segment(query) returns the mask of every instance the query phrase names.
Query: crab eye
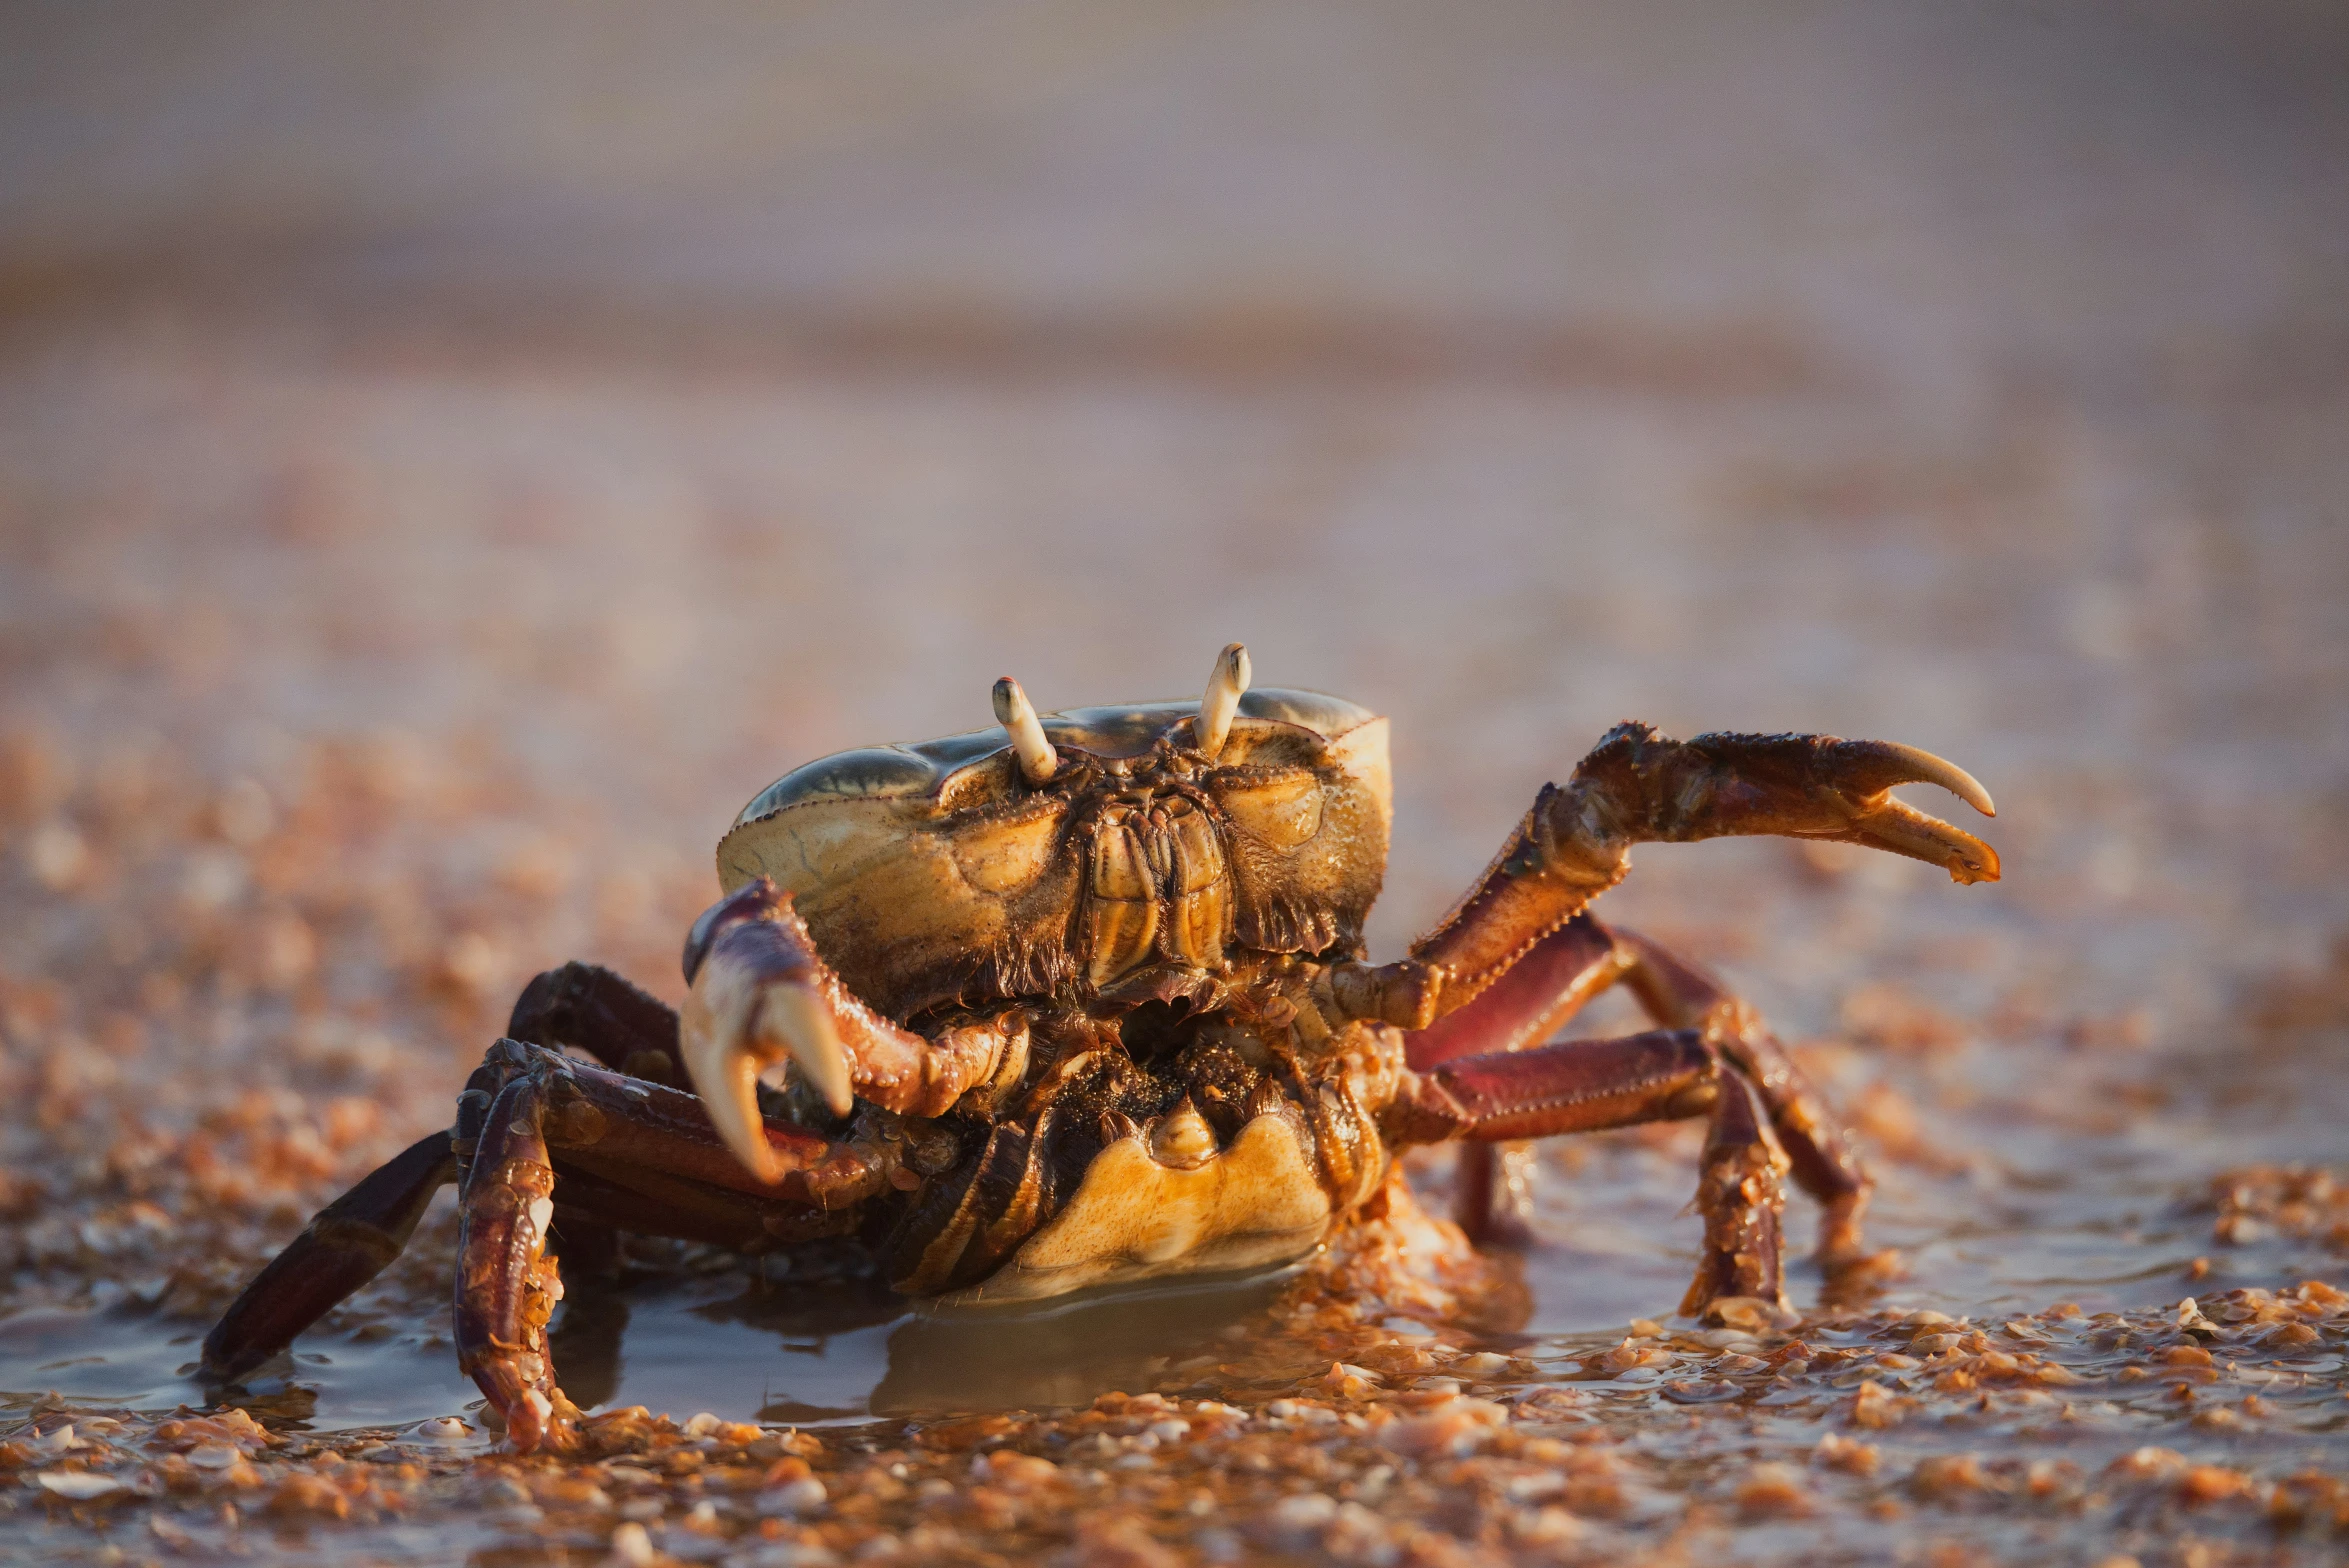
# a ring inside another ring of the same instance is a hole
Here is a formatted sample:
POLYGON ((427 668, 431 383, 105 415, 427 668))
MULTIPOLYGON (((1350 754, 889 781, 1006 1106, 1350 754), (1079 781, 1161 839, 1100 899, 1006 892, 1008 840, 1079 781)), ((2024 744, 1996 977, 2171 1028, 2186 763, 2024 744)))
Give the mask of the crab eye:
POLYGON ((1285 772, 1269 780, 1224 785, 1215 789, 1216 800, 1232 823, 1243 832, 1280 850, 1292 849, 1313 837, 1322 823, 1323 793, 1319 780, 1307 771, 1285 772))

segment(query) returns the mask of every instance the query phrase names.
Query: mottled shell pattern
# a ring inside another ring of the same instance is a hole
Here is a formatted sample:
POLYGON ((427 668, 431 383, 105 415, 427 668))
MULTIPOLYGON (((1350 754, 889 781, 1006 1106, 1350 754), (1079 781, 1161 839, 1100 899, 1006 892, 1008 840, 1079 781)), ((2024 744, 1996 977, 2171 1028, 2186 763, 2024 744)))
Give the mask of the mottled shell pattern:
POLYGON ((1021 708, 1009 724, 928 741, 845 751, 799 767, 754 797, 716 850, 720 880, 728 893, 763 875, 790 893, 824 956, 867 1003, 901 1022, 933 1009, 1028 997, 1136 1001, 1182 994, 1184 978, 1218 971, 1229 948, 1358 957, 1363 921, 1381 886, 1392 818, 1387 721, 1352 703, 1313 692, 1264 688, 1240 694, 1219 747, 1201 750, 1201 701, 1156 702, 1035 714, 1007 681, 1021 708), (1039 724, 1051 758, 1039 783, 1023 767, 1018 743, 1039 724))

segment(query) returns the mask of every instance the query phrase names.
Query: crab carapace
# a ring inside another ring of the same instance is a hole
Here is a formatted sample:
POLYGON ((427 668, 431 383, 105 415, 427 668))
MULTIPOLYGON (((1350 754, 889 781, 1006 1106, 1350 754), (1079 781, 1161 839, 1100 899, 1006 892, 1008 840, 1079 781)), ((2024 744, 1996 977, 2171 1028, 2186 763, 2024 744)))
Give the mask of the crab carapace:
POLYGON ((1474 1236, 1498 1230, 1489 1150, 1494 1143, 1684 1117, 1709 1121, 1700 1164, 1701 1260, 1681 1310, 1700 1315, 1734 1297, 1784 1307, 1779 1220, 1786 1174, 1825 1207, 1819 1251, 1830 1269, 1859 1257, 1867 1180, 1827 1108, 1753 1012, 1695 967, 1586 910, 1625 874, 1631 844, 1759 833, 1859 843, 1935 863, 1964 884, 1998 877, 1989 846, 1890 797, 1894 785, 1931 781, 1990 814, 1989 794, 1955 765, 1905 745, 1819 736, 1710 734, 1682 743, 1621 724, 1535 803, 1469 892, 1399 961, 1368 963, 1361 928, 1382 881, 1391 816, 1386 720, 1348 701, 1303 691, 1251 689, 1244 649, 1219 655, 1203 699, 1037 713, 1014 680, 995 685, 996 727, 923 743, 849 751, 802 766, 752 799, 716 851, 722 892, 685 941, 686 1001, 676 1012, 609 971, 576 962, 536 977, 460 1096, 453 1126, 416 1143, 328 1207, 243 1292, 205 1342, 205 1372, 216 1383, 249 1374, 389 1262, 443 1183, 460 1186, 461 1232, 454 1319, 458 1354, 522 1450, 571 1443, 578 1413, 558 1388, 545 1328, 562 1289, 549 1236, 604 1250, 614 1232, 677 1237, 759 1254, 829 1236, 863 1236, 899 1292, 974 1302, 1033 1300, 1099 1284, 1293 1261, 1377 1189, 1398 1149, 1469 1139, 1463 1220, 1474 1236), (1552 1042, 1575 1011, 1617 981, 1629 986, 1657 1027, 1621 1038, 1552 1042))

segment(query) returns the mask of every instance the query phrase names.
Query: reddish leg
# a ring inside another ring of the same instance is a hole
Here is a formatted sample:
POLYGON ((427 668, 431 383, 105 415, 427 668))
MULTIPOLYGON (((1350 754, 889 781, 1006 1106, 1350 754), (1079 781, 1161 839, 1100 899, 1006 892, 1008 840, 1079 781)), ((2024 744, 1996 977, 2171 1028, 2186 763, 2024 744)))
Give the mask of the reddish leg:
MULTIPOLYGON (((549 1046, 581 1048, 606 1066, 634 1078, 682 1089, 689 1082, 679 1052, 679 1020, 675 1011, 611 970, 575 961, 537 975, 518 998, 505 1033, 508 1038, 549 1046)), ((609 1225, 596 1225, 573 1206, 558 1216, 558 1236, 575 1272, 611 1274, 620 1260, 619 1233, 609 1225)))
POLYGON ((886 1188, 896 1167, 895 1147, 880 1137, 835 1141, 787 1124, 763 1123, 761 1137, 781 1175, 772 1187, 751 1176, 718 1137, 699 1101, 683 1091, 643 1082, 517 1040, 494 1045, 459 1099, 457 1126, 418 1142, 330 1205, 240 1295, 204 1342, 204 1376, 217 1384, 248 1375, 380 1271, 405 1243, 438 1187, 463 1173, 456 1329, 462 1363, 506 1416, 517 1448, 567 1441, 573 1411, 560 1395, 546 1351, 546 1319, 561 1291, 547 1232, 557 1217, 577 1233, 612 1229, 706 1241, 749 1253, 854 1227, 861 1200, 886 1188))
MULTIPOLYGON (((1704 1030, 1730 1064, 1756 1088, 1797 1184, 1824 1208, 1817 1256, 1832 1273, 1866 1258, 1860 1227, 1871 1183, 1824 1099, 1763 1025, 1757 1013, 1703 971, 1636 932, 1602 926, 1584 912, 1538 943, 1475 999, 1408 1038, 1409 1061, 1419 1071, 1465 1055, 1521 1049, 1544 1040, 1610 984, 1626 983, 1658 1026, 1704 1030)), ((1473 1239, 1508 1242, 1513 1219, 1522 1228, 1523 1210, 1494 1212, 1490 1205, 1526 1201, 1502 1186, 1504 1152, 1484 1152, 1463 1148, 1460 1220, 1473 1239)))
POLYGON ((545 1089, 539 1078, 523 1075, 505 1086, 492 1101, 465 1177, 454 1320, 460 1364, 506 1420, 509 1442, 520 1453, 546 1446, 557 1453, 571 1448, 579 1413, 556 1384, 545 1328, 562 1293, 556 1257, 545 1246, 554 1211, 554 1174, 544 1141, 545 1089))
POLYGON ((440 1187, 455 1179, 458 1166, 445 1130, 418 1141, 319 1212, 300 1235, 273 1259, 234 1301, 204 1342, 200 1376, 208 1385, 232 1384, 267 1362, 333 1308, 372 1280, 403 1248, 440 1187))
MULTIPOLYGON (((1334 996, 1347 1017, 1382 1017, 1412 1030, 1411 1062, 1422 1071, 1472 1052, 1516 1050, 1544 1039, 1599 990, 1646 965, 1638 991, 1660 1023, 1705 1021, 1762 1093, 1805 1186, 1828 1206, 1820 1251, 1831 1264, 1857 1256, 1866 1182, 1813 1092, 1758 1023, 1702 978, 1642 944, 1620 949, 1583 909, 1625 874, 1632 843, 1767 833, 1855 842, 1943 865, 1959 883, 1997 879, 1998 856, 1979 840, 1890 798, 1891 787, 1908 782, 1939 783, 1987 814, 1993 810, 1987 791, 1954 765, 1908 746, 1819 736, 1710 734, 1685 743, 1660 738, 1642 724, 1613 729, 1577 767, 1567 786, 1546 785, 1517 831, 1468 894, 1400 963, 1364 969, 1334 996)), ((1459 1207, 1471 1235, 1502 1240, 1523 1232, 1522 1185, 1510 1183, 1507 1154, 1462 1154, 1459 1207)))
POLYGON ((771 1185, 750 1174, 721 1141, 699 1101, 686 1093, 630 1079, 522 1042, 502 1041, 493 1047, 464 1097, 456 1147, 465 1160, 454 1325, 461 1365, 506 1419, 510 1444, 518 1451, 571 1446, 577 1414, 556 1381, 545 1327, 563 1288, 547 1234, 558 1209, 636 1231, 706 1240, 751 1252, 852 1224, 858 1202, 887 1186, 896 1163, 893 1146, 867 1141, 839 1143, 788 1125, 761 1123, 761 1140, 780 1177, 771 1185))
POLYGON ((1453 1218, 1473 1245, 1483 1248, 1521 1250, 1533 1245, 1534 1176, 1537 1158, 1529 1142, 1513 1141, 1505 1143, 1467 1142, 1456 1153, 1453 1196, 1453 1218))
POLYGON ((1633 957, 1619 946, 1614 934, 1583 912, 1533 943, 1474 998, 1407 1036, 1410 1065, 1421 1072, 1457 1057, 1519 1050, 1545 1043, 1586 1005, 1623 976, 1633 957))
POLYGON ((1633 957, 1624 977, 1652 1018, 1665 1027, 1701 1027, 1758 1091, 1778 1140, 1788 1155, 1794 1180, 1823 1209, 1817 1256, 1830 1273, 1866 1260, 1861 1223, 1872 1183, 1827 1102, 1750 1007, 1705 972, 1644 937, 1618 928, 1615 935, 1633 957))
MULTIPOLYGON (((1471 1002, 1407 1036, 1409 1064, 1422 1071, 1457 1057, 1519 1050, 1546 1042, 1592 999, 1620 977, 1628 960, 1605 929, 1585 912, 1539 941, 1471 1002)), ((1521 1247, 1530 1244, 1534 1155, 1524 1145, 1470 1142, 1457 1153, 1453 1214, 1471 1241, 1480 1246, 1521 1247)))
POLYGON ((1979 840, 1890 798, 1893 785, 1925 781, 1942 784, 1987 813, 1991 801, 1978 783, 1941 758, 1890 743, 1807 736, 1704 735, 1685 743, 1660 738, 1642 724, 1619 725, 1579 764, 1566 787, 1548 786, 1475 887, 1412 951, 1412 959, 1438 972, 1437 1016, 1464 1007, 1627 872, 1631 844, 1765 833, 1861 843, 1942 865, 1960 883, 1997 879, 1998 857, 1979 840))
POLYGON ((1680 1310, 1697 1315, 1726 1297, 1750 1297, 1784 1308, 1779 1222, 1787 1160, 1770 1131, 1752 1087, 1702 1034, 1685 1028, 1455 1059, 1413 1076, 1385 1119, 1388 1139, 1395 1146, 1460 1139, 1493 1141, 1597 1130, 1706 1115, 1712 1123, 1703 1154, 1697 1203, 1705 1223, 1704 1257, 1680 1310))
POLYGON ((679 1051, 678 1013, 621 976, 599 966, 573 962, 535 976, 518 999, 505 1034, 508 1038, 553 1047, 571 1046, 586 1051, 605 1066, 635 1078, 682 1088, 687 1084, 679 1051))

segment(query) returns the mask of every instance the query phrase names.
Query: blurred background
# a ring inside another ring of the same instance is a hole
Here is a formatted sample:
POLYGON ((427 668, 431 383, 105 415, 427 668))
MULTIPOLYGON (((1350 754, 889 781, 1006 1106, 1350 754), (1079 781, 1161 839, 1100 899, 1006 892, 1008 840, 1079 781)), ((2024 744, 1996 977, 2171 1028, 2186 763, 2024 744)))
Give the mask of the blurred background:
MULTIPOLYGON (((979 727, 1005 671, 1046 707, 1195 692, 1224 641, 1245 640, 1261 682, 1335 690, 1393 715, 1400 799, 1380 956, 1442 910, 1526 806, 1612 722, 1886 735, 1952 756, 1994 790, 2006 882, 1961 891, 1922 867, 1746 842, 1649 851, 1608 907, 1722 966, 1808 1049, 1888 1163, 1887 1219, 1930 1289, 2027 1298, 2129 1289, 2207 1246, 2207 1218, 2143 1229, 2242 1160, 2340 1156, 2349 892, 2349 26, 2332 4, 1216 5, 127 6, 16 4, 0 53, 0 971, 16 1302, 92 1303, 125 1288, 199 1315, 334 1183, 440 1121, 524 978, 573 955, 617 964, 674 998, 677 938, 714 889, 709 851, 739 805, 786 768, 837 747, 979 727), (2072 1223, 2095 1263, 2021 1246, 2072 1223)), ((1610 1221, 1560 1187, 1538 1323, 1587 1326, 1670 1305, 1695 1236, 1679 1157, 1617 1171, 1621 1300, 1566 1268, 1610 1221)))

